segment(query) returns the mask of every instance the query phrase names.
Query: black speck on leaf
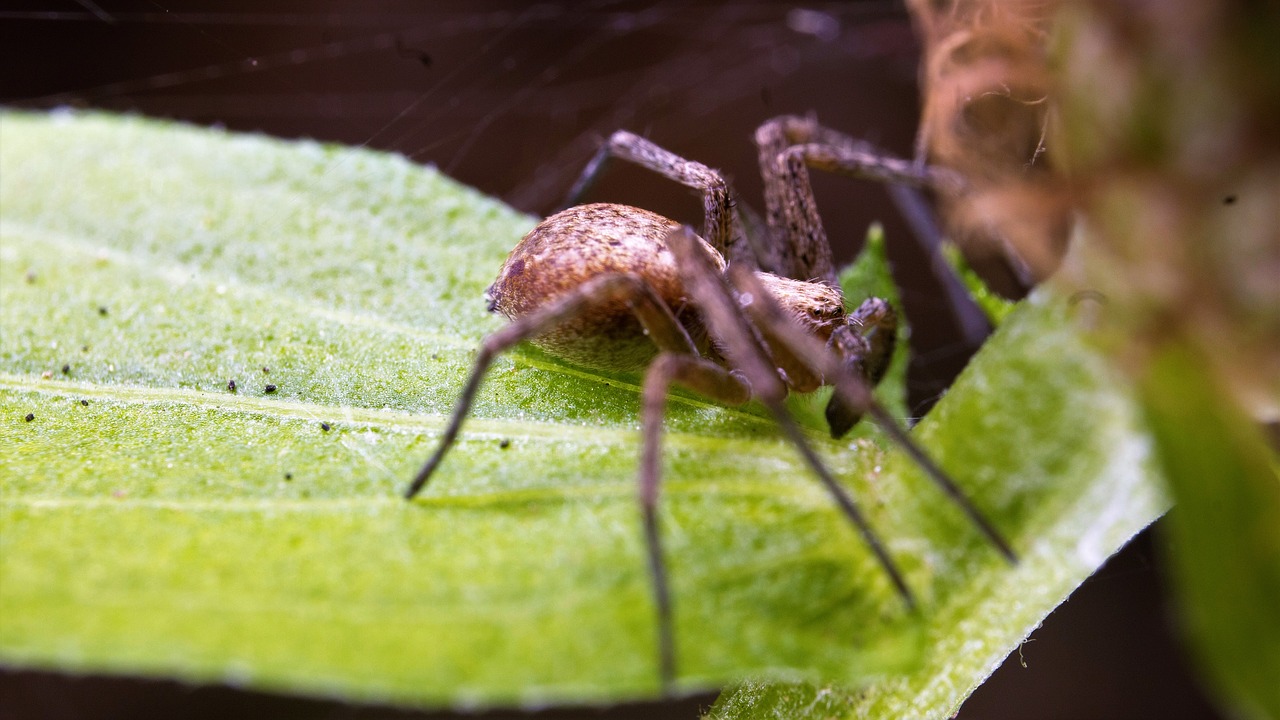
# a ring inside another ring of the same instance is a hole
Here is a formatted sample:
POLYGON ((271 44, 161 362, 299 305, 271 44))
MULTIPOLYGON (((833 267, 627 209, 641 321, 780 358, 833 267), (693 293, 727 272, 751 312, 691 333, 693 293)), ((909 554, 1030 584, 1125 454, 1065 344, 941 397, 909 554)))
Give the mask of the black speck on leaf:
POLYGON ((31 422, 35 419, 35 415, 32 413, 28 413, 24 418, 26 422, 31 422))
POLYGON ((326 432, 330 430, 331 426, 326 422, 321 422, 320 426, 322 430, 326 432))
POLYGON ((64 364, 61 369, 62 375, 69 375, 71 368, 69 364, 64 364))
POLYGON ((264 392, 268 394, 275 393, 277 389, 276 385, 272 384, 267 384, 264 388, 264 392))
POLYGON ((104 317, 108 315, 108 308, 105 306, 98 306, 98 314, 104 317))
POLYGON ((500 441, 499 446, 502 449, 506 449, 510 447, 511 443, 512 442, 508 439, 505 438, 500 441))
POLYGON ((269 373, 270 371, 269 367, 265 366, 263 367, 262 368, 262 372, 265 374, 269 373))
POLYGON ((283 478, 287 481, 289 481, 293 479, 292 473, 285 473, 283 478))
POLYGON ((89 404, 88 400, 84 399, 82 399, 79 401, 81 405, 87 407, 89 404))
POLYGON ((236 380, 232 379, 227 383, 227 389, 231 392, 236 392, 237 388, 236 380))

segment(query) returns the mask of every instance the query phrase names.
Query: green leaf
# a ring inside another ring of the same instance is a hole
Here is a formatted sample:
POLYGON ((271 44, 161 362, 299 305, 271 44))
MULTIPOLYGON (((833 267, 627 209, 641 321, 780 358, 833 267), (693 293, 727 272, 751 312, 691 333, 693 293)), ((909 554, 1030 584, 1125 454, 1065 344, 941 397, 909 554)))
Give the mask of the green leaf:
MULTIPOLYGON (((655 629, 633 486, 639 439, 637 378, 587 372, 525 348, 496 362, 460 441, 420 500, 407 504, 398 495, 436 441, 481 338, 502 322, 484 313, 481 295, 510 247, 535 221, 396 156, 188 128, 131 117, 0 114, 0 497, 0 661, 13 666, 156 675, 410 704, 463 706, 613 700, 657 693, 655 629)), ((1026 555, 1020 568, 1009 570, 955 509, 869 427, 838 443, 812 432, 814 444, 860 500, 923 601, 925 621, 909 617, 873 558, 757 407, 731 411, 681 393, 670 403, 662 521, 672 575, 682 687, 698 688, 761 675, 851 686, 891 672, 905 688, 951 653, 967 670, 934 709, 963 695, 1078 582, 1163 507, 1149 480, 1125 401, 1106 383, 1101 364, 1076 341, 1067 307, 1046 298, 1009 321, 1001 342, 919 429, 919 436, 1026 555)))
MULTIPOLYGON (((925 628, 927 656, 921 668, 856 689, 833 684, 748 682, 722 696, 708 716, 716 720, 746 720, 754 718, 947 718, 1029 633, 1107 558, 1166 507, 1153 471, 1148 437, 1140 429, 1133 404, 1120 389, 1100 354, 1082 340, 1074 325, 1072 303, 1055 298, 1052 289, 1037 292, 1012 313, 965 370, 951 391, 916 430, 917 438, 948 466, 980 486, 1001 488, 986 497, 986 507, 996 504, 1000 517, 1020 517, 1021 535, 1015 543, 1024 556, 1014 571, 987 562, 979 542, 931 550, 953 567, 936 574, 925 628)), ((927 487, 915 487, 912 498, 928 494, 927 487)))
POLYGON ((991 290, 983 279, 973 269, 958 247, 949 241, 942 245, 942 256, 963 284, 993 326, 998 327, 1017 306, 1017 303, 1008 300, 991 290))
POLYGON ((1256 424, 1236 406, 1229 390, 1215 382, 1206 362, 1185 344, 1171 341, 1158 353, 1144 381, 1142 394, 1162 468, 1179 507, 1170 514, 1171 561, 1182 602, 1183 616, 1206 676, 1216 684, 1242 717, 1280 718, 1280 628, 1274 618, 1280 603, 1280 479, 1277 460, 1256 424))

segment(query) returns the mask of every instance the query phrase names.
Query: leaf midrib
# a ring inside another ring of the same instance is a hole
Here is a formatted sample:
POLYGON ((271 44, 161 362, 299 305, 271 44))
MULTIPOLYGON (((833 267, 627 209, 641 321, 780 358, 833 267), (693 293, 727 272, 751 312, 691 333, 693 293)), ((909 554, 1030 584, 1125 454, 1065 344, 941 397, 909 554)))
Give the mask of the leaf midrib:
MULTIPOLYGON (((180 405, 214 411, 337 424, 374 426, 404 433, 439 433, 449 417, 441 414, 318 404, 284 399, 277 400, 245 394, 216 393, 208 391, 174 387, 155 388, 146 386, 47 379, 31 374, 0 373, 0 391, 37 393, 59 397, 107 400, 136 405, 180 405)), ((563 442, 565 429, 572 428, 573 440, 605 445, 633 445, 638 441, 639 419, 633 427, 609 427, 553 421, 501 418, 467 418, 461 437, 563 442)), ((718 447, 741 450, 757 450, 761 441, 768 438, 697 433, 668 429, 663 436, 664 440, 692 448, 702 441, 714 441, 718 447)), ((748 416, 765 425, 771 425, 766 418, 748 416)), ((558 371, 559 367, 553 366, 546 369, 558 371)))

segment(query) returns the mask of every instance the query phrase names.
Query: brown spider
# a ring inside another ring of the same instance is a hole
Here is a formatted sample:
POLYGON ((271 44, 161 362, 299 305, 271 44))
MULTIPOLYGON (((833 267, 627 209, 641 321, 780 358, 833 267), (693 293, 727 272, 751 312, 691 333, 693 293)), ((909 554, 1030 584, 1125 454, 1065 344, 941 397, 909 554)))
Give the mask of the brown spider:
POLYGON ((629 132, 617 131, 590 162, 570 197, 580 196, 610 157, 628 160, 703 193, 705 213, 704 237, 661 215, 625 205, 594 204, 571 207, 544 220, 519 242, 486 294, 489 309, 506 315, 513 323, 484 339, 471 374, 437 448, 404 494, 410 499, 422 489, 454 441, 488 366, 498 354, 525 340, 571 362, 591 368, 645 372, 642 395, 643 442, 638 487, 658 621, 659 662, 663 686, 669 689, 676 673, 671 604, 656 518, 662 426, 668 389, 674 382, 726 405, 741 405, 754 397, 763 403, 873 552, 909 608, 915 601, 899 570, 849 494, 832 477, 783 405, 787 391, 810 392, 826 384, 836 389, 825 413, 833 437, 843 436, 865 412, 872 415, 1009 560, 1016 558, 1008 543, 869 392, 886 367, 895 341, 896 318, 889 304, 873 297, 848 314, 832 266, 831 253, 810 189, 807 167, 919 186, 959 182, 944 171, 877 155, 867 146, 801 117, 781 117, 765 123, 755 134, 766 191, 765 238, 751 238, 735 231, 740 225, 729 185, 715 170, 677 156, 629 132))

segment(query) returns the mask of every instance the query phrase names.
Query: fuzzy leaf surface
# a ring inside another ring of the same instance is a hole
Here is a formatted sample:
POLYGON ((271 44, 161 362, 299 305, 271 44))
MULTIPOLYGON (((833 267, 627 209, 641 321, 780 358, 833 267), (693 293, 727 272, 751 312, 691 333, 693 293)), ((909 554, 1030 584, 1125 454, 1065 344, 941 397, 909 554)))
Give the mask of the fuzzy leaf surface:
MULTIPOLYGON (((525 347, 497 361, 458 444, 424 495, 410 504, 398 495, 437 440, 481 338, 503 322, 485 313, 481 295, 507 252, 535 221, 401 158, 362 151, 214 132, 132 118, 65 114, 0 116, 0 540, 0 662, 13 666, 152 675, 424 706, 590 702, 652 695, 658 690, 654 623, 634 493, 638 448, 638 378, 590 373, 525 347)), ((1143 473, 1111 476, 1115 396, 1089 384, 1097 367, 1069 363, 1035 404, 1007 391, 1025 373, 1042 373, 1063 348, 1041 340, 1045 330, 1070 324, 1067 310, 1046 300, 1003 352, 1013 364, 974 374, 943 403, 919 436, 1028 558, 1011 572, 944 499, 870 427, 839 443, 811 427, 811 440, 859 499, 925 604, 925 622, 909 617, 873 559, 759 408, 725 409, 682 394, 670 403, 662 523, 674 588, 682 687, 697 689, 755 675, 855 685, 876 674, 918 672, 936 659, 936 626, 979 639, 991 666, 1080 579, 1163 507, 1143 473), (1118 488, 1128 498, 1063 547, 1061 515, 1118 488), (1068 433, 1044 446, 1040 422, 1050 416, 1068 433), (1038 576, 1067 554, 1070 567, 1038 576)), ((1119 443, 1140 468, 1141 444, 1119 443)))

